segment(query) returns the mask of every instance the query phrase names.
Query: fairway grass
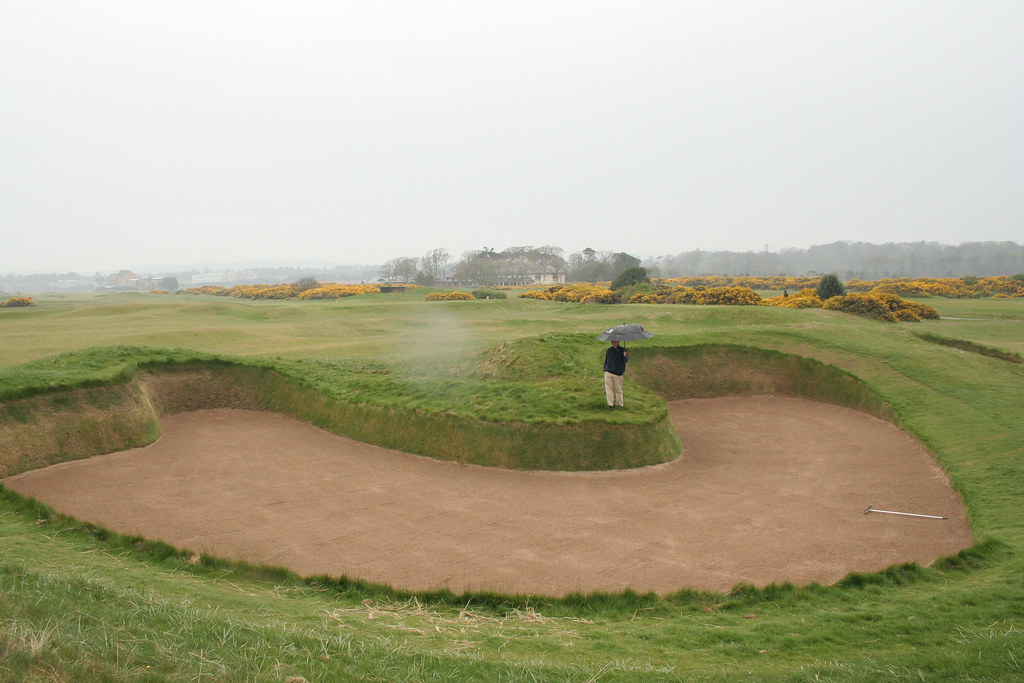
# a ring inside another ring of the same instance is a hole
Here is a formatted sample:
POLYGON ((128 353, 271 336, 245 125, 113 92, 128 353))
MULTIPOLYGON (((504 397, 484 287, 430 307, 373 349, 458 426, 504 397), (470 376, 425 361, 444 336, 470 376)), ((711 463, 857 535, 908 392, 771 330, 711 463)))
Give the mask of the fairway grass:
MULTIPOLYGON (((916 324, 886 324, 816 309, 570 304, 515 299, 465 302, 425 302, 407 293, 324 302, 258 302, 134 294, 37 299, 39 308, 0 310, 0 391, 56 397, 62 385, 101 387, 136 372, 90 355, 89 347, 120 347, 129 361, 138 347, 172 348, 161 356, 225 355, 258 365, 352 368, 354 377, 418 378, 433 388, 421 407, 433 412, 463 380, 532 385, 518 400, 545 402, 544 387, 553 382, 577 398, 564 412, 573 420, 602 403, 600 365, 605 345, 591 338, 614 323, 640 322, 657 337, 629 345, 635 356, 626 393, 649 403, 636 418, 601 414, 600 420, 643 419, 656 414, 658 397, 637 383, 657 355, 686 356, 701 348, 739 347, 768 363, 793 357, 851 379, 844 394, 876 405, 932 452, 963 496, 978 543, 974 548, 926 567, 903 565, 873 575, 851 575, 834 586, 735 588, 726 595, 681 591, 671 595, 579 595, 561 599, 491 595, 411 594, 336 577, 300 578, 280 570, 227 563, 141 539, 116 536, 0 491, 0 680, 138 681, 187 680, 260 681, 430 680, 677 681, 1012 681, 1024 679, 1024 420, 1024 366, 970 350, 920 339, 918 332, 1012 353, 1021 353, 1024 302, 1016 300, 929 301, 945 318, 916 324), (556 358, 573 379, 562 386, 556 358)), ((558 423, 550 405, 541 418, 558 423)))

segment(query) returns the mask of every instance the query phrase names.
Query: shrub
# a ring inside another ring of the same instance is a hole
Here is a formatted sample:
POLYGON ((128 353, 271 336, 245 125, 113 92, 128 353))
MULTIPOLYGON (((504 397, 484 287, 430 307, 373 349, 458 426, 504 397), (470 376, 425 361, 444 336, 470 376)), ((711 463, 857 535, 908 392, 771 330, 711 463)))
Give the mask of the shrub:
POLYGON ((291 288, 294 294, 297 295, 306 291, 322 287, 322 285, 314 277, 304 277, 291 284, 291 288))
POLYGON ((846 290, 834 272, 823 276, 817 286, 816 293, 823 301, 836 296, 846 295, 846 290))
POLYGON ((633 266, 627 268, 617 275, 611 284, 611 290, 619 290, 632 285, 650 282, 646 269, 640 266, 633 266))
POLYGON ((294 297, 294 291, 291 285, 284 284, 282 285, 238 285, 230 289, 230 296, 253 299, 289 299, 294 297))
POLYGON ((698 288, 696 295, 696 303, 703 305, 760 305, 762 297, 754 291, 746 287, 733 286, 729 287, 722 287, 698 288))
POLYGON ((661 283, 667 286, 704 287, 742 286, 757 290, 794 290, 806 287, 815 287, 821 278, 802 276, 739 276, 735 277, 721 276, 690 276, 662 279, 661 283))
POLYGON ((17 307, 30 307, 35 306, 35 304, 31 297, 12 297, 1 303, 0 302, 0 307, 6 307, 10 308, 17 307))
POLYGON ((548 289, 552 299, 556 301, 583 303, 615 303, 615 293, 608 288, 588 283, 577 283, 575 284, 554 286, 548 289))
POLYGON ((658 296, 653 293, 645 292, 635 294, 629 298, 628 303, 635 304, 656 304, 660 303, 658 296))
POLYGON ((931 296, 930 292, 922 284, 911 282, 890 282, 877 285, 868 292, 874 295, 885 295, 906 296, 924 298, 931 296))
POLYGON ((977 287, 984 295, 992 295, 1000 293, 1016 297, 1024 296, 1024 282, 1022 282, 1015 276, 1011 277, 999 276, 997 277, 986 277, 979 280, 977 287))
POLYGON ((477 299, 506 299, 508 295, 504 292, 493 290, 476 290, 471 293, 477 299))
POLYGON ((450 301, 473 300, 474 298, 471 293, 460 291, 451 291, 449 292, 432 292, 425 297, 425 301, 450 301))
POLYGON ((307 289, 294 298, 301 300, 311 300, 334 299, 372 293, 379 293, 380 289, 379 285, 368 285, 362 284, 358 285, 322 284, 319 287, 307 289))
POLYGON ((183 293, 197 295, 207 295, 224 296, 229 295, 229 291, 226 287, 211 285, 189 288, 183 290, 179 290, 178 294, 183 293))
POLYGON ((550 293, 545 291, 539 290, 532 290, 523 293, 519 295, 519 298, 529 298, 534 299, 551 301, 552 297, 550 293))
POLYGON ((169 291, 165 289, 154 289, 149 291, 152 294, 169 294, 169 291))
POLYGON ((822 305, 822 300, 817 294, 816 290, 810 288, 800 289, 798 293, 792 296, 782 296, 763 299, 762 304, 798 309, 811 308, 820 308, 822 305))
POLYGON ((830 310, 859 315, 886 322, 896 322, 897 319, 884 303, 870 294, 855 293, 845 295, 835 296, 823 302, 822 308, 830 310))
POLYGON ((661 282, 656 293, 662 303, 673 304, 718 305, 760 305, 764 301, 758 293, 745 286, 725 286, 709 287, 705 286, 689 287, 670 287, 661 282))
POLYGON ((935 308, 922 304, 906 300, 893 294, 875 293, 870 294, 882 303, 891 312, 900 320, 916 322, 922 319, 939 319, 939 314, 935 308))
POLYGON ((872 281, 864 281, 857 279, 852 279, 844 283, 848 293, 857 292, 868 292, 876 286, 876 283, 872 281))
POLYGON ((650 282, 643 282, 630 285, 614 291, 614 302, 621 303, 633 302, 633 298, 643 295, 650 295, 656 300, 652 303, 660 303, 654 288, 650 282))
POLYGON ((661 293, 662 301, 669 304, 697 304, 696 289, 688 287, 675 287, 661 293))

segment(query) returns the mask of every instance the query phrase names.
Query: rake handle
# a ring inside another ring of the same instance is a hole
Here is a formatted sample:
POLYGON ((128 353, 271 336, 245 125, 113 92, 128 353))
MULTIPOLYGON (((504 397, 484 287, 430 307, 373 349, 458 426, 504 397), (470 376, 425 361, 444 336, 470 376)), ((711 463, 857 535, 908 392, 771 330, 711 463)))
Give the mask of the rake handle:
POLYGON ((869 505, 865 511, 865 515, 871 512, 917 517, 933 519, 947 520, 949 517, 913 513, 901 512, 877 509, 876 509, 869 505))

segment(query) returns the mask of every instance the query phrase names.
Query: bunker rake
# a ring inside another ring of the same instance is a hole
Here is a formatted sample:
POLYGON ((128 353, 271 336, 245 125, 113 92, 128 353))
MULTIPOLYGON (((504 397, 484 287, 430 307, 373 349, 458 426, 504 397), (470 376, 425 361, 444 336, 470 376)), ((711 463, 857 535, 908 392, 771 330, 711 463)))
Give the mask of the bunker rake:
POLYGON ((949 517, 930 515, 913 513, 893 511, 872 508, 874 507, 869 504, 864 513, 866 515, 871 512, 917 517, 933 519, 947 520, 949 517))

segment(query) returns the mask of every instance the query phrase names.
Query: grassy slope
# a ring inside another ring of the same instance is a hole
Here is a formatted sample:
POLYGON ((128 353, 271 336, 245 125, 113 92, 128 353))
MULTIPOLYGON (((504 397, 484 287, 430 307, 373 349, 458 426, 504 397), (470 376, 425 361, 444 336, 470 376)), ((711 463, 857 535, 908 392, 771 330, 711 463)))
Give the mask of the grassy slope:
POLYGON ((391 364, 462 368, 505 340, 558 332, 595 332, 622 320, 641 322, 658 334, 659 343, 740 343, 800 353, 852 371, 892 403, 904 425, 932 448, 964 495, 982 548, 936 569, 898 568, 877 577, 852 577, 839 587, 735 592, 731 596, 595 597, 573 601, 506 601, 478 595, 468 608, 458 599, 412 597, 363 587, 321 591, 276 575, 191 564, 172 552, 158 562, 131 545, 76 532, 59 519, 36 524, 39 514, 8 498, 0 509, 0 681, 38 672, 41 680, 193 680, 206 675, 222 680, 283 680, 292 675, 314 680, 424 680, 450 678, 465 680, 734 680, 749 673, 757 680, 1017 680, 1024 676, 1024 524, 1024 422, 1018 406, 1024 383, 1022 366, 920 341, 910 331, 921 330, 1018 352, 1024 305, 1016 300, 964 302, 937 303, 944 316, 993 318, 987 322, 943 320, 915 325, 886 325, 821 311, 713 307, 579 306, 517 300, 435 304, 400 298, 319 303, 236 302, 216 299, 153 301, 141 294, 83 301, 44 302, 39 311, 5 311, 0 317, 0 364, 8 365, 92 344, 137 343, 256 355, 373 360, 391 364))

